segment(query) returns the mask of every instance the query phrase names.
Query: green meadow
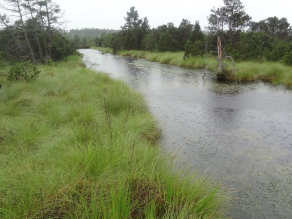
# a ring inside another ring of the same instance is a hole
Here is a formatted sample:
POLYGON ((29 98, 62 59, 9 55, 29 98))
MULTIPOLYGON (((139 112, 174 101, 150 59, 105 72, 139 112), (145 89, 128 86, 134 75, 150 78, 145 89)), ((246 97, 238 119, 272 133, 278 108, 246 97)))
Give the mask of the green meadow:
MULTIPOLYGON (((69 56, 66 61, 57 62, 56 66, 38 65, 41 73, 35 81, 27 82, 23 81, 11 82, 6 79, 8 67, 0 69, 0 123, 0 218, 102 218, 106 219, 143 218, 228 218, 228 204, 231 199, 230 189, 225 188, 211 176, 197 172, 191 173, 185 169, 178 169, 175 165, 175 153, 165 155, 159 144, 160 133, 157 122, 149 112, 141 94, 129 88, 124 82, 112 79, 106 74, 86 69, 79 56, 69 56)), ((161 54, 141 52, 148 59, 173 64, 186 64, 187 60, 180 60, 181 53, 169 53, 161 54)), ((212 63, 212 59, 207 59, 195 65, 204 65, 212 63)), ((141 56, 139 51, 131 51, 134 55, 141 56)), ((120 55, 128 55, 125 51, 120 55)))

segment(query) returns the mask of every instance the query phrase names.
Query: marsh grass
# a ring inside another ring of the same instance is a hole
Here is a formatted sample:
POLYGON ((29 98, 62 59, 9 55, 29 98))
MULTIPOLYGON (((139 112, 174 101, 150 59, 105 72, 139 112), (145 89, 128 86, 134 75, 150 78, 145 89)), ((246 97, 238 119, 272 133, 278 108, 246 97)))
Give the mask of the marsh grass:
POLYGON ((3 86, 0 93, 0 218, 169 218, 225 218, 227 204, 230 199, 229 192, 209 177, 198 173, 174 172, 172 160, 162 152, 157 140, 160 136, 156 122, 149 113, 141 94, 129 89, 123 82, 111 79, 108 75, 94 72, 83 67, 80 58, 72 56, 65 62, 56 63, 58 67, 52 66, 39 66, 41 73, 37 81, 12 83, 6 80, 5 73, 1 74, 0 81, 3 86))
MULTIPOLYGON (((229 80, 246 81, 252 81, 261 80, 270 82, 275 84, 292 85, 292 67, 286 66, 279 62, 264 62, 262 63, 254 61, 243 61, 234 63, 239 70, 236 72, 235 77, 230 77, 229 80)), ((142 58, 152 62, 159 62, 165 64, 170 64, 180 66, 198 68, 204 68, 208 66, 213 66, 217 63, 214 57, 205 56, 204 58, 198 57, 191 57, 183 60, 184 52, 167 52, 161 53, 157 52, 141 51, 131 50, 129 51, 118 51, 117 54, 123 56, 130 56, 136 58, 142 58)), ((110 48, 97 47, 93 48, 105 52, 112 53, 112 50, 110 48)))

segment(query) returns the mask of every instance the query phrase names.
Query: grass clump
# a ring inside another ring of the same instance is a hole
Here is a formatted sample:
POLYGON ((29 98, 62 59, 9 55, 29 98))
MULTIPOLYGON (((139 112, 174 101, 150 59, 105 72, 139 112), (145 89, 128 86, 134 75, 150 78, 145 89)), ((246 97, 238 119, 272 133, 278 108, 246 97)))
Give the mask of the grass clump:
MULTIPOLYGON (((265 62, 261 63, 254 61, 242 61, 240 62, 235 62, 235 64, 239 70, 235 74, 230 80, 245 81, 250 81, 261 80, 270 82, 275 84, 292 85, 292 66, 287 66, 279 62, 265 62)), ((157 52, 141 51, 131 50, 129 51, 118 51, 117 54, 123 56, 130 56, 136 58, 142 58, 152 62, 159 62, 165 64, 169 64, 178 66, 198 68, 204 68, 216 65, 216 58, 205 55, 204 57, 197 56, 184 59, 184 52, 157 52)), ((109 48, 97 47, 93 49, 97 49, 104 52, 113 53, 109 48)))
POLYGON ((239 70, 236 74, 238 80, 247 81, 262 80, 274 83, 275 84, 292 85, 292 68, 288 66, 286 66, 280 63, 273 62, 269 62, 259 63, 252 61, 241 62, 236 65, 239 69, 239 70))
POLYGON ((3 86, 0 92, 0 161, 0 218, 204 218, 225 218, 226 204, 230 199, 221 186, 210 178, 200 174, 174 173, 171 160, 157 147, 160 134, 155 121, 148 111, 142 96, 129 88, 121 81, 113 80, 106 74, 94 72, 83 67, 80 58, 71 55, 66 61, 57 63, 57 66, 38 66, 41 71, 39 79, 28 83, 22 81, 15 83, 6 80, 6 74, 0 75, 0 81, 3 86))

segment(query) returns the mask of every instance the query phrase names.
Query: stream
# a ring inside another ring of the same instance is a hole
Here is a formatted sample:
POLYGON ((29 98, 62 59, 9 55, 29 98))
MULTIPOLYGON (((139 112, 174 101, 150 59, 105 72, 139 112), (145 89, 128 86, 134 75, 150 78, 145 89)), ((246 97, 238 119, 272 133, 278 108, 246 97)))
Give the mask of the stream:
POLYGON ((203 72, 199 69, 185 68, 138 59, 108 54, 101 54, 98 50, 82 49, 78 51, 84 54, 83 60, 87 66, 94 70, 108 73, 114 78, 123 80, 131 87, 143 93, 150 110, 159 122, 163 136, 161 144, 165 152, 171 152, 180 147, 178 154, 179 163, 193 169, 213 174, 214 178, 236 191, 232 194, 235 200, 231 203, 231 218, 245 219, 256 218, 292 218, 292 90, 283 86, 277 86, 261 82, 246 84, 224 84, 213 81, 210 76, 202 80, 203 72))

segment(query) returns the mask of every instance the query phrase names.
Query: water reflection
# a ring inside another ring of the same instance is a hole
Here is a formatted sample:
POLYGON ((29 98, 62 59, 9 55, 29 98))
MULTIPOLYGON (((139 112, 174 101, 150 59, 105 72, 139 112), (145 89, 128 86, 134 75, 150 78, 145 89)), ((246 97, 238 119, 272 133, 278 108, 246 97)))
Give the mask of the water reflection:
POLYGON ((183 143, 183 146, 179 153, 180 163, 205 171, 214 172, 223 183, 236 189, 236 200, 233 204, 232 218, 291 218, 292 212, 292 116, 292 91, 280 86, 273 86, 261 82, 250 84, 222 84, 213 82, 211 76, 202 81, 203 72, 198 70, 183 68, 136 59, 111 55, 102 55, 94 50, 79 50, 84 54, 84 59, 88 67, 97 60, 92 69, 109 73, 113 77, 124 80, 132 87, 139 90, 144 94, 150 109, 160 122, 164 137, 162 143, 166 152, 173 151, 183 143))

